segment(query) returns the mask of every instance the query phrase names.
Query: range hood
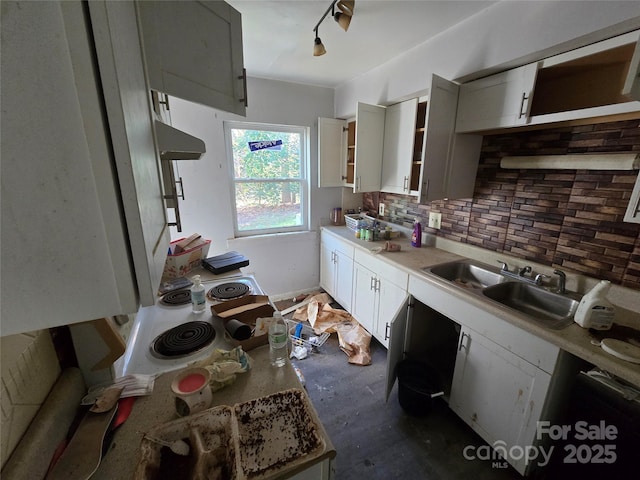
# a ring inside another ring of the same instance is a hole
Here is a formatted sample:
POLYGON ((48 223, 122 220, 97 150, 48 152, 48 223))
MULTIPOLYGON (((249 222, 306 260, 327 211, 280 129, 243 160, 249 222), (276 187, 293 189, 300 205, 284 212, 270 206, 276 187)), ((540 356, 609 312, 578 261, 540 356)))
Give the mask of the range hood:
POLYGON ((640 154, 636 153, 595 153, 591 154, 542 155, 526 156, 506 156, 502 158, 500 164, 501 168, 510 169, 564 169, 597 170, 633 170, 640 169, 640 154))
POLYGON ((195 160, 200 159, 203 154, 206 151, 205 144, 202 140, 155 119, 154 124, 156 132, 160 157, 163 160, 195 160))

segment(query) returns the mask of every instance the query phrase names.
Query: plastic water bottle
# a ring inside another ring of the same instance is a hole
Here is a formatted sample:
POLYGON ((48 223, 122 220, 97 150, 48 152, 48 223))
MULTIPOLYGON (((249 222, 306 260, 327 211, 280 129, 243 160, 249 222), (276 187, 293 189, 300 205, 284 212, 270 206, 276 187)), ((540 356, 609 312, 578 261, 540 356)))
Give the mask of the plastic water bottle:
POLYGON ((200 275, 195 275, 192 279, 194 284, 191 289, 191 293, 192 311, 195 313, 201 313, 205 311, 206 307, 205 287, 202 284, 200 275))
POLYGON ((281 367, 285 365, 287 358, 287 339, 288 341, 287 327, 282 315, 278 310, 273 313, 273 320, 269 328, 269 333, 270 359, 272 366, 281 367))

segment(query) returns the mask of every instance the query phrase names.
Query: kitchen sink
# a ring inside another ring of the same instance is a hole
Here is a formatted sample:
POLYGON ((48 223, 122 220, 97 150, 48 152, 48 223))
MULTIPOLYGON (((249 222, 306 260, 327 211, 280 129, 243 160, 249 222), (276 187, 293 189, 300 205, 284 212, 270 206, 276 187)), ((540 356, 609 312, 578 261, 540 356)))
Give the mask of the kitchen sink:
POLYGON ((537 322, 551 329, 561 329, 573 324, 573 316, 578 306, 579 302, 574 299, 564 295, 554 293, 537 286, 525 283, 509 281, 491 286, 482 290, 483 294, 489 298, 530 317, 537 322))
POLYGON ((462 260, 437 265, 423 269, 424 270, 444 279, 453 282, 459 286, 470 289, 481 289, 508 281, 507 278, 499 273, 499 269, 481 263, 468 260, 462 260))
POLYGON ((523 314, 536 323, 551 329, 561 329, 573 324, 573 316, 579 303, 570 293, 566 295, 551 292, 543 287, 535 284, 529 277, 523 277, 520 281, 517 276, 505 274, 498 268, 470 259, 464 259, 423 268, 423 271, 433 274, 452 283, 456 286, 478 295, 485 297, 523 314))

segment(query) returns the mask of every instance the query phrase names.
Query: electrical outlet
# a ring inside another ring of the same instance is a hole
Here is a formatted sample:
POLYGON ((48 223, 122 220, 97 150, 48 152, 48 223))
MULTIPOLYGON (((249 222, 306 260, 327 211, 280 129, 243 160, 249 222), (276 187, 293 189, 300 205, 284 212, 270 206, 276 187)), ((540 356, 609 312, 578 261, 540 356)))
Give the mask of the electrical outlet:
POLYGON ((385 215, 385 204, 383 203, 379 203, 378 215, 383 216, 385 215))
POLYGON ((441 228, 441 218, 442 214, 437 212, 430 212, 429 214, 429 218, 428 225, 430 228, 439 229, 441 228))

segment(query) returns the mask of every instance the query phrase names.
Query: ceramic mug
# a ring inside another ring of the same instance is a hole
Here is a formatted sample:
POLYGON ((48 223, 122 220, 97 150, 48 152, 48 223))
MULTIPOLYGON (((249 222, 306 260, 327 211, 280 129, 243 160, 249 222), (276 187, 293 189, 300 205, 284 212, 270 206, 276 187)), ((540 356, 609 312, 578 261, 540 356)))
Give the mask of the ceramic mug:
POLYGON ((171 389, 175 396, 175 404, 178 415, 184 417, 204 410, 210 407, 212 403, 212 392, 209 384, 211 376, 207 369, 199 367, 195 367, 185 369, 176 375, 171 384, 171 389))

